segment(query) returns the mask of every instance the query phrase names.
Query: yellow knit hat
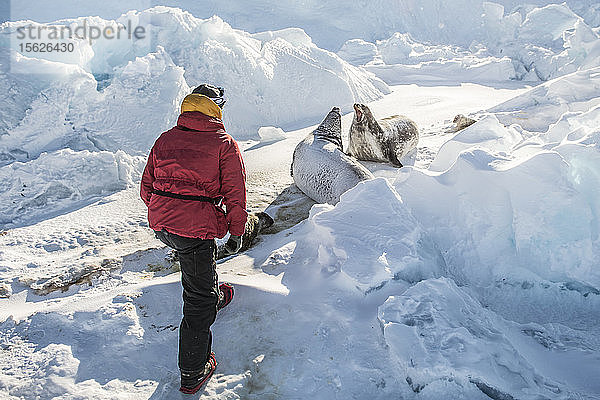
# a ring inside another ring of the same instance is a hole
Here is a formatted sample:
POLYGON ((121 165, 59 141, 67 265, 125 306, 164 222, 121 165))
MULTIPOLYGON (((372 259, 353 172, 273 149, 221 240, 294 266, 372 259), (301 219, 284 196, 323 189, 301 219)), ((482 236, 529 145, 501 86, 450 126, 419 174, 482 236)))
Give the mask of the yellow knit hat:
POLYGON ((181 113, 192 111, 197 111, 209 116, 222 120, 222 109, 213 101, 208 97, 201 94, 193 93, 186 96, 183 101, 181 107, 181 113))

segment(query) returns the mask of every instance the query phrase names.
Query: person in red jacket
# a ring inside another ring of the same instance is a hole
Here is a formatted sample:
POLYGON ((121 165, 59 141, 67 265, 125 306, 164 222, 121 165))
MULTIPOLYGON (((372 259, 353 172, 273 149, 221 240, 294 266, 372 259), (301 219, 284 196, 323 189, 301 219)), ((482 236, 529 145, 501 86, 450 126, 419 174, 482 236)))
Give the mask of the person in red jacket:
POLYGON ((245 170, 240 151, 234 139, 225 132, 222 120, 222 108, 225 102, 223 89, 204 83, 184 98, 176 127, 161 134, 151 149, 141 182, 141 197, 148 208, 148 219, 150 227, 160 240, 178 252, 181 268, 183 292, 183 318, 180 325, 178 363, 181 374, 181 391, 185 393, 195 393, 209 380, 217 365, 211 346, 212 338, 210 327, 215 320, 218 309, 227 305, 233 295, 233 287, 223 283, 219 288, 216 267, 216 238, 223 238, 229 230, 230 237, 225 246, 226 253, 231 254, 238 252, 241 247, 247 217, 246 204, 245 170))

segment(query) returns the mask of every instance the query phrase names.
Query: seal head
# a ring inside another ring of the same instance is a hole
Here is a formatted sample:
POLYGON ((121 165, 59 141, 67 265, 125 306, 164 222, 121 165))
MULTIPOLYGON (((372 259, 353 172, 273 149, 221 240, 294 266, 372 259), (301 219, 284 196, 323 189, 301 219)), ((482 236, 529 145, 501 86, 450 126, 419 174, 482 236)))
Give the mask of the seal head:
POLYGON ((274 221, 272 217, 266 213, 264 212, 259 212, 255 214, 258 218, 258 231, 260 232, 264 229, 271 227, 274 223, 274 221))
POLYGON ((382 135, 382 130, 373 115, 370 109, 364 104, 356 103, 354 106, 355 114, 353 124, 357 130, 370 132, 374 134, 378 137, 382 135))
POLYGON ((342 151, 341 123, 341 118, 340 109, 337 107, 333 107, 332 109, 318 127, 313 131, 313 136, 324 139, 334 144, 342 151))
POLYGON ((348 154, 353 156, 360 160, 379 162, 388 162, 397 167, 402 167, 400 159, 418 145, 418 129, 415 123, 407 117, 400 115, 394 115, 377 121, 369 108, 365 104, 355 103, 354 108, 355 113, 349 134, 348 154))

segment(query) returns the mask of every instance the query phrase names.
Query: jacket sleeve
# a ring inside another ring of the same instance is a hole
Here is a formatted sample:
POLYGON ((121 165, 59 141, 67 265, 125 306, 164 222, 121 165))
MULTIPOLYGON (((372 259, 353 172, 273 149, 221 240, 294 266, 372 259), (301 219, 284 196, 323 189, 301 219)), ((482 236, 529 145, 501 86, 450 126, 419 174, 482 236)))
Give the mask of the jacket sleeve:
POLYGON ((147 163, 142 176, 140 188, 140 194, 142 199, 147 206, 149 206, 152 192, 153 188, 153 183, 155 179, 154 174, 154 147, 149 154, 147 163))
POLYGON ((223 197, 223 201, 226 207, 228 229, 231 234, 240 236, 244 234, 246 221, 248 214, 246 210, 246 189, 245 185, 246 175, 243 160, 239 149, 235 141, 232 139, 226 142, 220 156, 220 176, 221 188, 220 193, 223 197))

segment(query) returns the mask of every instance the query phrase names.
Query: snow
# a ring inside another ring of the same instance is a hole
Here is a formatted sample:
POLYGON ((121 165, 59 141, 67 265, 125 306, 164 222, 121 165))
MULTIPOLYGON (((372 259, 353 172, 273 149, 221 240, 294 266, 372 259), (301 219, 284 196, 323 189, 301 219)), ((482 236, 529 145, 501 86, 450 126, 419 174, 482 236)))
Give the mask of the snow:
POLYGON ((571 75, 568 79, 557 79, 535 87, 525 95, 515 97, 490 109, 490 111, 498 115, 499 120, 505 125, 518 124, 529 131, 544 132, 553 124, 559 121, 557 116, 569 117, 569 112, 578 113, 587 112, 595 108, 600 102, 598 95, 600 88, 600 71, 597 67, 581 71, 571 75))
POLYGON ((558 382, 538 375, 535 365, 520 353, 519 344, 512 338, 522 336, 524 328, 504 320, 496 314, 486 309, 476 300, 449 279, 441 278, 419 282, 400 296, 390 296, 379 309, 379 319, 384 327, 384 335, 392 350, 404 363, 413 389, 420 388, 423 398, 434 398, 443 394, 447 390, 455 391, 459 388, 474 385, 491 398, 537 398, 541 395, 550 399, 562 395, 564 390, 558 382), (433 364, 434 368, 427 368, 433 364))
POLYGON ((270 127, 263 127, 259 128, 258 133, 259 138, 260 136, 260 141, 264 143, 269 143, 285 139, 286 136, 284 131, 281 128, 269 126, 270 127))
POLYGON ((126 63, 112 79, 110 85, 100 91, 96 90, 98 83, 92 74, 73 64, 55 62, 21 56, 19 53, 11 52, 12 69, 2 76, 2 84, 11 88, 12 94, 6 99, 9 105, 6 114, 17 109, 22 116, 20 121, 7 128, 0 140, 1 155, 4 163, 34 160, 42 153, 65 149, 115 152, 121 150, 133 155, 142 155, 147 153, 158 135, 176 122, 179 104, 189 89, 183 77, 183 69, 175 66, 163 49, 159 47, 157 53, 151 53, 126 63), (37 90, 33 93, 23 92, 20 82, 26 75, 29 84, 37 90))
POLYGON ((148 150, 161 132, 175 124, 181 100, 199 82, 213 82, 226 88, 225 127, 238 139, 247 169, 249 209, 271 214, 276 222, 252 249, 218 263, 220 279, 236 285, 235 299, 218 316, 212 331, 219 367, 200 397, 211 399, 399 398, 414 399, 598 399, 600 362, 600 127, 600 7, 590 0, 572 0, 559 4, 544 0, 483 2, 479 0, 404 2, 385 0, 347 3, 329 1, 161 2, 184 10, 138 2, 12 1, 10 22, 1 25, 0 91, 4 105, 0 112, 0 329, 0 397, 10 399, 80 398, 179 399, 176 353, 182 302, 177 262, 147 227, 145 206, 139 198, 139 179, 148 150), (401 170, 386 164, 362 163, 375 177, 349 186, 336 205, 316 204, 295 187, 289 169, 294 150, 334 106, 341 107, 342 140, 346 146, 354 102, 366 103, 378 119, 401 113, 415 121, 421 130, 416 155, 401 170), (27 23, 81 24, 85 22, 111 27, 129 20, 148 29, 149 40, 74 41, 77 51, 70 55, 19 53, 9 48, 9 33, 27 23), (457 132, 451 121, 460 113, 478 122, 457 132))
MULTIPOLYGON (((540 74, 540 79, 548 79, 546 73, 553 74, 553 68, 571 68, 568 60, 552 60, 544 48, 539 48, 538 40, 548 35, 556 40, 554 44, 560 48, 562 35, 568 36, 600 26, 600 6, 594 0, 569 0, 565 2, 548 0, 530 0, 526 2, 511 0, 497 0, 493 2, 477 0, 463 0, 451 2, 432 0, 418 3, 381 0, 345 4, 332 0, 295 2, 291 0, 262 0, 253 2, 251 6, 239 8, 237 3, 210 0, 201 2, 165 0, 160 4, 185 9, 201 19, 217 15, 233 26, 251 33, 302 26, 318 47, 337 52, 347 40, 358 39, 373 43, 379 40, 384 40, 397 33, 410 33, 417 41, 443 45, 454 45, 468 48, 475 43, 487 47, 496 58, 507 55, 522 67, 529 70, 531 61, 536 63, 535 73, 540 74), (523 40, 521 33, 534 41, 523 40)), ((11 20, 30 19, 43 22, 49 22, 60 18, 99 15, 106 19, 117 19, 120 14, 132 9, 142 10, 151 6, 150 1, 137 1, 124 4, 120 1, 86 2, 71 0, 62 0, 50 7, 44 0, 34 0, 24 4, 14 4, 11 8, 11 20)), ((570 60, 576 60, 588 53, 583 45, 570 50, 570 60)))
POLYGON ((115 154, 107 151, 91 152, 86 150, 77 152, 69 149, 64 149, 49 153, 44 153, 34 160, 26 163, 16 162, 0 168, 0 179, 7 184, 0 189, 0 195, 4 201, 0 207, 0 225, 7 226, 38 220, 53 210, 71 207, 73 203, 108 194, 132 186, 140 179, 146 160, 141 157, 133 157, 119 150, 115 154))
POLYGON ((337 53, 341 57, 356 65, 362 65, 389 84, 401 83, 398 77, 404 81, 424 78, 442 80, 451 76, 466 81, 500 81, 515 79, 531 81, 538 80, 545 81, 569 73, 600 65, 600 36, 566 5, 551 4, 546 6, 533 8, 522 15, 516 12, 505 15, 503 5, 485 1, 480 6, 482 15, 480 21, 472 23, 482 32, 462 32, 451 40, 443 40, 441 45, 438 38, 420 33, 419 29, 409 29, 409 33, 397 32, 385 39, 377 40, 375 44, 353 39, 346 42, 337 53), (457 40, 467 34, 468 39, 457 40), (427 43, 436 40, 435 44, 427 43))
MULTIPOLYGON (((586 111, 562 113, 562 108, 545 108, 542 102, 537 114, 553 127, 546 132, 527 131, 517 124, 506 127, 492 114, 457 134, 442 146, 429 170, 407 169, 396 180, 395 187, 418 220, 431 228, 430 233, 444 254, 449 268, 458 282, 478 291, 488 306, 513 320, 549 322, 560 315, 571 301, 578 306, 569 319, 573 326, 597 326, 598 317, 591 309, 596 300, 588 294, 597 292, 600 277, 595 268, 598 258, 598 235, 597 172, 598 108, 592 101, 586 111), (514 306, 514 290, 509 286, 533 289, 540 298, 530 308, 524 303, 514 306), (555 299, 560 290, 573 290, 587 298, 583 305, 575 300, 555 299), (493 286, 506 289, 507 293, 494 293, 493 286), (593 313, 589 316, 574 316, 583 310, 593 313), (560 311, 552 310, 550 304, 556 305, 560 311)), ((584 99, 598 92, 593 83, 583 90, 579 84, 582 73, 576 73, 532 89, 511 101, 533 104, 540 90, 558 86, 565 92, 584 99)), ((489 111, 505 108, 498 105, 489 111)), ((592 70, 588 76, 596 76, 592 70)))
MULTIPOLYGON (((132 100, 144 102, 149 100, 162 105, 180 104, 177 87, 183 87, 180 82, 182 78, 176 75, 180 70, 191 87, 207 81, 232 89, 224 120, 232 133, 239 137, 252 137, 247 129, 256 129, 269 123, 285 126, 296 126, 319 117, 323 108, 335 102, 348 108, 355 101, 369 102, 390 91, 385 84, 370 74, 348 64, 332 53, 317 47, 301 29, 288 29, 252 34, 234 29, 217 16, 204 20, 177 9, 159 6, 139 12, 132 11, 114 20, 105 20, 98 17, 59 20, 53 26, 73 26, 94 25, 100 27, 132 24, 144 28, 147 33, 146 38, 138 40, 111 40, 103 37, 92 42, 76 39, 71 40, 94 56, 75 60, 81 68, 94 74, 108 75, 111 80, 105 91, 122 89, 113 86, 120 74, 125 79, 132 76, 136 79, 153 78, 148 84, 159 87, 164 84, 171 92, 152 93, 151 88, 136 94, 132 100), (147 58, 155 51, 157 60, 138 60, 135 56, 147 58), (161 72, 168 76, 147 76, 161 72), (316 95, 323 86, 329 89, 316 95), (275 110, 270 104, 280 104, 275 110)), ((28 26, 28 21, 6 23, 2 32, 13 32, 21 26, 28 26)), ((54 53, 25 53, 29 56, 54 59, 54 53)), ((177 107, 173 106, 170 118, 176 115, 177 107)), ((138 87, 143 87, 142 82, 132 82, 138 87)), ((70 64, 75 61, 68 58, 63 61, 70 64)))

